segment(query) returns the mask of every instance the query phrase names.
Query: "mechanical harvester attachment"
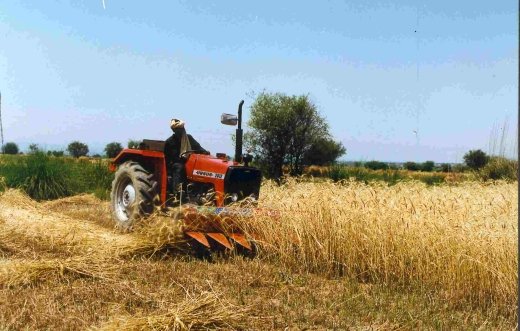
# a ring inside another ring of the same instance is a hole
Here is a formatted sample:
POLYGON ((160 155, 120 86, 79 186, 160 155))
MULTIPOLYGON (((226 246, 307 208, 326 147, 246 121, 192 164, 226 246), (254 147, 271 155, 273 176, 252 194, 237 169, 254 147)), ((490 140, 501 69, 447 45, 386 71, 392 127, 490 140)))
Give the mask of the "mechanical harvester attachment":
POLYGON ((112 184, 111 205, 113 219, 120 228, 130 229, 141 219, 150 215, 158 208, 164 211, 173 211, 176 216, 184 222, 185 236, 189 239, 208 248, 221 248, 232 249, 238 246, 249 251, 253 250, 252 239, 246 235, 236 221, 252 215, 254 208, 238 208, 232 206, 244 203, 254 207, 258 199, 262 176, 259 169, 249 166, 253 156, 248 154, 242 155, 242 111, 243 101, 240 101, 238 115, 222 114, 220 123, 228 125, 238 125, 236 132, 236 145, 234 161, 230 161, 225 154, 218 153, 214 157, 207 152, 187 151, 180 156, 184 163, 186 183, 186 189, 180 192, 181 196, 173 189, 171 169, 168 169, 165 159, 165 142, 158 140, 143 140, 138 149, 123 149, 111 162, 110 169, 116 173, 112 184))

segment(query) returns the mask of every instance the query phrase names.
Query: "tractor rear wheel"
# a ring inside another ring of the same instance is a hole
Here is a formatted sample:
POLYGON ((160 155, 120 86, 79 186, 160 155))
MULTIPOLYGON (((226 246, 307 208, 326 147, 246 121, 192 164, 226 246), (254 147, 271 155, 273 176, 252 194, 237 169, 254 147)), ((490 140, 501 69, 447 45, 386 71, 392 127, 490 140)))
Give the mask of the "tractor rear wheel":
POLYGON ((141 218, 150 215, 154 209, 154 199, 156 195, 157 183, 154 179, 152 174, 145 170, 139 163, 132 161, 128 161, 119 166, 112 183, 111 202, 112 215, 118 227, 124 230, 130 230, 136 221, 141 218))

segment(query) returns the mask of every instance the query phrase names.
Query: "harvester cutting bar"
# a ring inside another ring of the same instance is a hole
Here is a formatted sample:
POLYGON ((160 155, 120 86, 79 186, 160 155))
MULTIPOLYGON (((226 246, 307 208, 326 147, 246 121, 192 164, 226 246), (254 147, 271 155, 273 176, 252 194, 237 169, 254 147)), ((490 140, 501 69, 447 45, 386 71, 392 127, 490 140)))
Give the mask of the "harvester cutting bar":
POLYGON ((252 246, 246 238, 239 226, 235 223, 238 218, 251 217, 253 214, 253 210, 244 208, 240 209, 205 207, 189 205, 182 208, 183 220, 188 230, 185 234, 194 239, 199 243, 208 248, 211 248, 211 243, 223 246, 227 249, 232 250, 237 244, 248 250, 252 250, 252 246))
MULTIPOLYGON (((226 207, 208 207, 204 206, 184 205, 182 209, 183 220, 186 226, 187 230, 185 234, 204 246, 210 249, 212 241, 226 248, 231 250, 237 245, 241 246, 250 251, 253 249, 251 244, 241 228, 237 224, 237 220, 260 215, 278 216, 280 214, 276 211, 269 211, 264 209, 254 208, 226 207)), ((250 239, 254 239, 254 235, 249 234, 250 239)))
MULTIPOLYGON (((184 234, 194 239, 199 243, 208 248, 211 248, 210 242, 208 241, 208 237, 212 239, 216 242, 228 249, 231 250, 235 247, 234 246, 223 233, 211 232, 206 233, 200 232, 189 231, 184 234)), ((231 233, 227 235, 232 239, 232 241, 236 244, 240 245, 248 250, 252 250, 252 246, 243 234, 235 233, 231 233)))

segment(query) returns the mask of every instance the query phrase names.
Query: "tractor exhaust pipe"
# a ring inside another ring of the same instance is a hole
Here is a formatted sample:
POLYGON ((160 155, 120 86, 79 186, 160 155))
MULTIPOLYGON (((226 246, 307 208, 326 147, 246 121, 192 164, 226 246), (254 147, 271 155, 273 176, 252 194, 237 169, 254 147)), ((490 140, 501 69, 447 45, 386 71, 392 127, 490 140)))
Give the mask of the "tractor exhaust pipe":
POLYGON ((236 138, 235 155, 235 159, 234 157, 235 162, 242 162, 242 150, 243 140, 242 119, 242 108, 245 100, 241 100, 238 107, 238 127, 236 130, 236 138))

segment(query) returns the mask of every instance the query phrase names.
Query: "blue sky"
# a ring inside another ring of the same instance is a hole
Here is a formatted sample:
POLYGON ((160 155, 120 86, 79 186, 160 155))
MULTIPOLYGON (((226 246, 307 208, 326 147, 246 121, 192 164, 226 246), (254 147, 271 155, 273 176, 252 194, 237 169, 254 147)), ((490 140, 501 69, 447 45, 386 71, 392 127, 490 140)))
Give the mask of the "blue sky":
POLYGON ((498 132, 507 125, 508 151, 513 154, 517 143, 518 79, 518 1, 512 1, 318 1, 261 1, 143 1, 105 0, 105 10, 101 0, 81 1, 46 1, 0 0, 0 86, 5 140, 18 142, 23 148, 33 141, 48 149, 65 148, 71 140, 88 142, 92 152, 101 152, 107 142, 142 138, 165 139, 170 135, 169 120, 173 117, 184 118, 188 129, 204 147, 214 152, 233 152, 230 135, 234 129, 219 124, 220 112, 234 112, 240 99, 246 99, 246 113, 256 94, 262 90, 292 94, 308 94, 330 125, 332 134, 347 147, 346 160, 360 160, 460 162, 466 150, 480 148, 488 151, 490 143, 499 139, 498 132))

